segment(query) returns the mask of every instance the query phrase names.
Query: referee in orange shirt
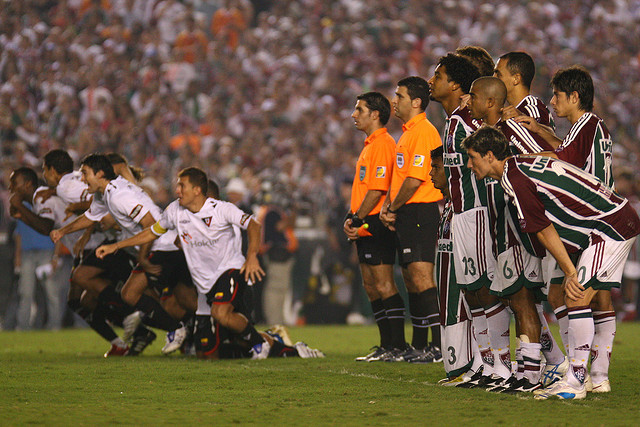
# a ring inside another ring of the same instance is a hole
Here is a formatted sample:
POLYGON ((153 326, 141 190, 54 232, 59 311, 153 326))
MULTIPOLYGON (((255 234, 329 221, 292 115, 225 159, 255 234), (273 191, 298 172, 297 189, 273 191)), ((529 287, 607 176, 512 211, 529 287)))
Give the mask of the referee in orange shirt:
POLYGON ((375 346, 370 354, 355 359, 370 362, 384 359, 392 349, 405 346, 404 321, 404 303, 393 280, 393 267, 396 251, 394 233, 383 225, 378 217, 391 181, 391 176, 395 155, 395 141, 384 127, 389 120, 391 107, 387 98, 379 92, 368 92, 357 97, 355 108, 351 116, 357 129, 363 131, 367 136, 356 166, 356 172, 352 188, 350 211, 344 224, 344 231, 348 238, 356 243, 364 287, 372 307, 374 317, 380 333, 380 346, 375 346))
POLYGON ((393 170, 391 185, 380 214, 383 223, 396 232, 399 259, 409 299, 409 307, 413 328, 412 345, 406 349, 398 349, 393 360, 420 363, 441 362, 442 358, 440 347, 440 326, 437 293, 434 278, 434 266, 439 218, 438 202, 443 198, 442 193, 434 187, 429 176, 431 160, 429 152, 441 145, 440 135, 436 129, 426 118, 425 110, 429 101, 429 90, 427 82, 422 78, 413 76, 399 80, 392 103, 396 117, 403 121, 403 131, 396 148, 396 164, 393 170), (429 328, 433 339, 428 341, 429 328))

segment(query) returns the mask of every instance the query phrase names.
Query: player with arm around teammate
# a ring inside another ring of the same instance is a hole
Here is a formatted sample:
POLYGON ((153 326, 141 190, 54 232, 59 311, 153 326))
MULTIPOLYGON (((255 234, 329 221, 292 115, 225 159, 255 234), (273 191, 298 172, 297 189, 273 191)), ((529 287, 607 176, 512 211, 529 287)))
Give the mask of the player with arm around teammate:
MULTIPOLYGON (((563 379, 547 388, 533 392, 537 399, 555 397, 566 399, 580 399, 586 396, 587 365, 595 332, 593 313, 589 304, 600 291, 619 286, 625 262, 631 247, 640 231, 640 219, 631 205, 600 180, 568 163, 543 156, 510 156, 508 142, 502 133, 488 125, 463 141, 469 153, 469 166, 480 180, 488 176, 498 180, 516 207, 522 231, 535 234, 539 241, 554 257, 565 275, 564 284, 569 323, 569 351, 570 367, 563 379), (575 266, 569 255, 570 252, 579 254, 575 266)), ((596 385, 606 391, 610 390, 608 372, 604 372, 605 364, 598 359, 593 360, 591 368, 594 390, 596 385)), ((606 350, 600 357, 608 358, 612 347, 606 350)))

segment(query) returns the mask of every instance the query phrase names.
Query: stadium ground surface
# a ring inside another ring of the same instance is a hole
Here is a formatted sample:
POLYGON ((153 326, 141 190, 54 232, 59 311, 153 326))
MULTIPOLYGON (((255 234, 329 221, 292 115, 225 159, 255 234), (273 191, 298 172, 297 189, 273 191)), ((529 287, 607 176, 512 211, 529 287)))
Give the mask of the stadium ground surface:
POLYGON ((464 390, 434 385, 443 375, 442 364, 414 365, 403 363, 365 363, 352 360, 375 342, 376 331, 373 326, 311 326, 289 329, 293 340, 301 340, 326 352, 326 359, 285 359, 218 361, 202 361, 178 355, 161 356, 161 337, 138 358, 102 358, 108 346, 90 330, 67 330, 59 332, 0 332, 0 425, 44 424, 49 425, 146 425, 169 424, 192 425, 262 424, 283 425, 389 425, 410 424, 459 425, 466 422, 476 425, 637 425, 640 419, 640 371, 638 360, 640 353, 640 323, 619 323, 610 375, 613 390, 610 394, 591 395, 580 401, 536 401, 529 395, 513 396, 497 395, 479 390, 464 390))

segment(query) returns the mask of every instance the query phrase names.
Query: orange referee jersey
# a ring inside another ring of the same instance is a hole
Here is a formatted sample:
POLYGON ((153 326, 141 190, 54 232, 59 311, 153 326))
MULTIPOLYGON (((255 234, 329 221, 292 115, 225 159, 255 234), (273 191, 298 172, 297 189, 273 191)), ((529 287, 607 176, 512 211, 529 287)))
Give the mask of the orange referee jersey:
POLYGON ((408 176, 422 181, 421 185, 406 203, 426 203, 439 201, 443 198, 442 193, 434 187, 430 179, 429 174, 431 167, 430 151, 441 145, 441 139, 437 129, 427 120, 425 112, 415 116, 403 125, 403 132, 396 147, 396 163, 393 171, 390 189, 391 201, 396 197, 402 184, 408 176))
MULTIPOLYGON (((351 200, 351 212, 355 213, 360 206, 365 197, 366 193, 370 190, 379 190, 385 192, 389 189, 396 147, 396 143, 392 136, 388 133, 386 128, 379 128, 368 136, 365 141, 365 145, 359 157, 356 167, 356 172, 352 187, 351 200)), ((379 214, 384 200, 382 196, 379 202, 369 215, 379 214)))

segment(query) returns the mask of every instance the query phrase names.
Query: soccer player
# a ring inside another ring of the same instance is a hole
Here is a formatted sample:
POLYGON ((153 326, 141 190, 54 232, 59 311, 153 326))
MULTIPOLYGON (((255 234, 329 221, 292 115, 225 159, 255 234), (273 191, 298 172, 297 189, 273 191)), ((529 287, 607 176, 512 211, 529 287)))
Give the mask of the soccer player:
POLYGON ((176 192, 178 199, 170 204, 156 223, 137 234, 122 241, 99 247, 96 252, 101 257, 126 247, 147 244, 166 236, 169 230, 176 230, 180 238, 191 275, 199 293, 199 300, 206 297, 206 304, 210 306, 211 316, 223 326, 241 335, 252 346, 253 358, 263 359, 269 356, 270 346, 255 329, 249 318, 249 308, 244 299, 249 280, 258 280, 264 276, 264 272, 260 266, 257 258, 260 242, 261 227, 250 214, 246 214, 233 204, 207 197, 207 176, 202 170, 191 167, 179 172, 176 192), (246 259, 241 253, 241 242, 234 230, 234 225, 248 231, 248 246, 246 259))
MULTIPOLYGON (((609 187, 614 188, 612 169, 612 141, 608 129, 602 120, 592 113, 594 96, 593 80, 587 70, 579 66, 574 66, 557 71, 551 81, 554 95, 551 100, 551 104, 557 116, 566 118, 572 125, 566 137, 561 141, 546 127, 539 125, 537 121, 525 116, 520 116, 514 119, 533 132, 537 133, 551 143, 561 143, 555 151, 548 151, 541 154, 566 161, 597 177, 609 187)), ((596 329, 593 358, 596 362, 596 369, 608 372, 608 357, 598 357, 598 352, 611 348, 616 331, 615 314, 609 291, 605 290, 597 294, 592 305, 595 311, 596 329)), ((563 292, 561 286, 561 274, 556 267, 549 290, 549 301, 553 308, 559 323, 565 346, 569 345, 566 332, 568 327, 567 308, 563 302, 563 292)), ((599 375, 600 379, 607 376, 599 375)))
POLYGON ((405 307, 394 281, 393 272, 396 250, 394 233, 383 225, 378 217, 387 192, 390 186, 394 164, 396 144, 385 128, 390 116, 391 107, 387 97, 377 92, 369 92, 358 96, 354 110, 351 116, 357 129, 363 131, 367 136, 356 166, 356 172, 352 187, 350 211, 344 224, 344 231, 348 238, 356 244, 364 288, 370 302, 380 337, 380 345, 373 348, 373 353, 355 359, 369 362, 380 360, 388 350, 405 347, 404 319, 405 307), (369 228, 363 229, 364 223, 369 228))
MULTIPOLYGON (((135 331, 140 339, 135 343, 136 350, 126 344, 106 321, 108 319, 115 324, 120 324, 132 311, 118 298, 102 304, 97 304, 95 296, 88 295, 92 290, 83 290, 87 271, 98 267, 90 266, 88 252, 98 246, 105 238, 101 233, 95 233, 86 241, 79 244, 80 233, 73 233, 62 238, 62 243, 73 253, 77 254, 74 260, 74 268, 70 282, 68 298, 68 306, 79 315, 101 336, 111 343, 111 349, 105 353, 105 357, 125 355, 138 355, 152 340, 149 335, 154 333, 145 328, 135 331), (85 260, 86 265, 80 265, 81 260, 85 260)), ((68 203, 60 196, 45 196, 49 189, 42 187, 34 193, 33 200, 34 212, 19 207, 19 215, 24 222, 39 232, 48 235, 54 227, 60 227, 73 220, 75 216, 68 213, 68 203)), ((87 194, 86 189, 73 173, 73 161, 64 150, 52 150, 45 155, 43 165, 44 176, 49 186, 66 198, 77 188, 77 199, 87 194)), ((35 172, 31 171, 31 174, 35 180, 35 172)), ((104 274, 105 270, 101 268, 100 273, 104 274)), ((100 261, 103 265, 106 261, 100 261)))
POLYGON ((398 349, 392 359, 419 363, 440 362, 442 358, 440 347, 440 329, 437 291, 433 277, 439 215, 438 201, 442 199, 442 193, 433 186, 428 175, 430 167, 430 151, 440 145, 439 133, 426 117, 425 110, 429 101, 427 82, 423 78, 413 76, 402 79, 398 83, 392 103, 395 115, 403 122, 403 132, 396 147, 396 164, 393 171, 390 187, 380 213, 381 222, 396 233, 398 254, 408 295, 413 328, 412 345, 407 349, 398 349), (428 341, 429 327, 432 335, 432 342, 428 341))
MULTIPOLYGON (((565 276, 564 283, 569 322, 570 368, 561 381, 544 389, 533 392, 538 400, 553 397, 568 399, 580 399, 586 396, 587 365, 594 336, 594 321, 590 303, 601 290, 619 286, 628 252, 640 231, 640 219, 631 205, 597 178, 566 162, 543 156, 510 156, 508 140, 497 129, 485 126, 463 141, 469 155, 469 166, 480 180, 489 177, 498 180, 516 207, 522 231, 535 234, 542 245, 553 255, 565 276), (568 253, 579 253, 575 266, 568 253)), ((592 363, 593 387, 597 385, 605 391, 611 390, 608 378, 598 378, 592 363)))
MULTIPOLYGON (((105 155, 93 154, 83 159, 81 169, 83 181, 87 184, 89 193, 94 194, 94 198, 88 211, 60 229, 51 231, 52 240, 56 241, 66 234, 89 227, 109 214, 113 217, 120 227, 124 236, 130 236, 153 223, 161 214, 160 210, 143 190, 122 177, 115 175, 111 163, 105 155)), ((144 293, 148 283, 145 271, 159 277, 160 274, 174 276, 186 283, 187 279, 186 262, 182 265, 178 249, 173 242, 176 237, 175 233, 170 233, 154 244, 141 246, 137 252, 138 264, 127 280, 121 292, 122 297, 125 302, 136 309, 145 313, 144 322, 148 325, 168 331, 167 342, 162 351, 166 354, 179 349, 187 334, 186 328, 168 314, 156 299, 144 293), (159 258, 163 265, 157 265, 153 259, 147 259, 148 250, 154 251, 152 258, 159 258)), ((106 286, 99 290, 100 295, 109 295, 114 291, 106 286)))
POLYGON ((434 187, 440 190, 446 199, 446 203, 441 216, 438 232, 438 243, 435 267, 435 276, 439 294, 440 307, 441 339, 442 347, 446 352, 443 356, 444 367, 447 377, 437 383, 446 386, 454 386, 469 381, 473 373, 481 368, 482 362, 479 351, 472 334, 471 316, 460 288, 456 286, 456 277, 452 259, 454 242, 452 238, 451 223, 453 212, 443 160, 443 147, 440 146, 431 151, 431 169, 429 174, 434 187))
MULTIPOLYGON (((541 319, 535 304, 536 296, 541 297, 544 284, 542 270, 541 250, 535 247, 538 243, 520 231, 517 217, 513 217, 513 210, 499 184, 494 180, 486 181, 488 204, 494 239, 494 250, 497 261, 495 276, 490 288, 492 293, 508 300, 509 304, 515 315, 518 344, 516 351, 518 370, 516 377, 503 386, 502 392, 534 391, 538 386, 540 366, 541 336, 541 319)), ((551 149, 544 139, 528 131, 512 119, 502 120, 502 110, 507 94, 505 84, 496 77, 480 77, 471 85, 469 107, 472 117, 501 130, 508 140, 512 154, 529 154, 551 149)), ((544 334, 545 350, 545 358, 550 367, 562 364, 565 360, 564 355, 556 346, 545 322, 544 334)))
MULTIPOLYGON (((22 221, 16 234, 20 237, 25 236, 16 247, 16 256, 21 255, 20 262, 21 272, 18 286, 19 302, 17 313, 18 327, 26 329, 30 326, 29 322, 32 304, 35 298, 37 281, 36 270, 38 266, 53 262, 54 252, 50 242, 27 229, 25 225, 44 235, 48 234, 47 230, 53 226, 54 219, 51 205, 53 200, 46 204, 38 203, 33 195, 43 188, 38 188, 38 180, 35 171, 27 167, 22 167, 13 171, 10 177, 9 188, 10 192, 9 209, 11 216, 22 221)), ((48 274, 41 282, 45 296, 47 311, 47 329, 60 329, 64 312, 64 306, 61 296, 59 280, 52 274, 48 274)))
POLYGON ((510 359, 506 357, 510 339, 504 335, 509 328, 510 317, 504 305, 494 296, 489 293, 489 287, 493 278, 495 262, 492 251, 489 218, 484 181, 477 180, 466 166, 468 156, 461 142, 482 124, 471 117, 468 107, 460 105, 462 96, 468 93, 472 83, 480 76, 479 70, 467 58, 451 53, 440 58, 433 75, 429 80, 430 98, 442 104, 447 117, 443 138, 444 164, 454 211, 452 226, 455 243, 453 249, 457 285, 462 288, 471 312, 475 336, 483 361, 483 369, 477 371, 469 382, 459 385, 463 387, 490 387, 501 383, 511 376, 510 359))
MULTIPOLYGON (((541 100, 530 93, 531 84, 535 75, 535 64, 531 56, 524 52, 509 52, 500 57, 495 66, 493 76, 499 78, 505 85, 507 92, 507 101, 509 105, 503 107, 503 118, 513 118, 517 116, 524 115, 531 117, 540 124, 555 130, 555 122, 546 105, 541 100)), ((556 148, 558 143, 551 143, 552 147, 556 148)))

